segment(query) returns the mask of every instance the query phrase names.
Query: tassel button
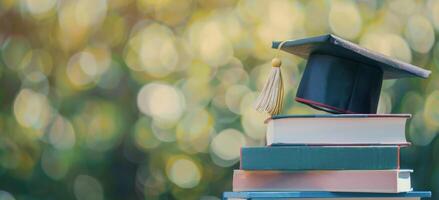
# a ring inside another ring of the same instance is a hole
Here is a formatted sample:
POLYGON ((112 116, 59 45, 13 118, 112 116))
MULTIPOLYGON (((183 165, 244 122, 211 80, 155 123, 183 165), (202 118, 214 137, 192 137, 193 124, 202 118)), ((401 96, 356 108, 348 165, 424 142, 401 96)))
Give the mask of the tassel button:
POLYGON ((282 63, 280 59, 278 58, 273 58, 272 61, 272 66, 275 67, 280 67, 282 63))

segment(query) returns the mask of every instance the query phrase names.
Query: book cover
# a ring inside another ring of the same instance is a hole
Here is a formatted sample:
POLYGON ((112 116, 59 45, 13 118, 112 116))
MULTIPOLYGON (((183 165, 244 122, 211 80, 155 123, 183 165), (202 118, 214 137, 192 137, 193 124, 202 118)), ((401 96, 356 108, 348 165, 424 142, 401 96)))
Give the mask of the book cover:
POLYGON ((224 199, 258 199, 256 200, 268 199, 272 200, 277 199, 305 199, 310 200, 314 198, 331 199, 343 199, 347 198, 358 199, 376 200, 380 199, 389 200, 394 198, 400 200, 410 200, 422 198, 427 198, 431 197, 431 192, 427 191, 415 191, 403 193, 355 193, 347 192, 343 193, 339 192, 330 192, 315 191, 311 192, 224 192, 223 195, 224 199))
POLYGON ((395 169, 399 169, 399 156, 400 148, 397 146, 276 146, 274 147, 245 147, 241 148, 241 169, 246 170, 372 170, 395 169))
POLYGON ((318 191, 341 192, 364 192, 387 193, 393 193, 408 192, 412 190, 410 180, 410 176, 411 170, 338 170, 316 171, 257 171, 235 170, 233 178, 233 191, 318 191))

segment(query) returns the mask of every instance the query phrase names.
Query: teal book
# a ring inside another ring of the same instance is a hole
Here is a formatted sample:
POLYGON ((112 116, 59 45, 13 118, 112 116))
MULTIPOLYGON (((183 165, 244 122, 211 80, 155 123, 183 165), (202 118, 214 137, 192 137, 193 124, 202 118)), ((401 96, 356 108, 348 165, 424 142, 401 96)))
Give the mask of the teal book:
POLYGON ((400 146, 273 146, 271 147, 243 147, 241 150, 241 169, 244 170, 372 170, 399 169, 399 162, 400 146))
POLYGON ((353 200, 355 199, 362 200, 360 199, 369 200, 418 200, 422 198, 431 198, 431 191, 414 191, 402 193, 350 193, 328 192, 317 191, 309 192, 256 192, 250 191, 248 192, 224 192, 223 196, 223 200, 232 199, 243 199, 259 200, 292 199, 303 200, 310 199, 314 200, 318 199, 321 200, 328 199, 326 200, 339 199, 353 200))

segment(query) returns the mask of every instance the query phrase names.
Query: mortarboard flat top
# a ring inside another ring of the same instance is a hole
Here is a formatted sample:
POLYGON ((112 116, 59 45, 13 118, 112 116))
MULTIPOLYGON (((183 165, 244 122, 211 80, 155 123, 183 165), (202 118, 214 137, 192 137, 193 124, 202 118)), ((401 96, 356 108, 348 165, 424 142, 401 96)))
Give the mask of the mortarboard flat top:
POLYGON ((389 79, 409 77, 416 77, 427 78, 431 72, 416 66, 390 58, 384 55, 368 50, 353 43, 330 34, 326 35, 282 42, 273 42, 273 49, 282 44, 280 49, 304 58, 308 60, 299 85, 296 96, 296 101, 306 104, 314 108, 332 113, 343 114, 341 113, 354 114, 374 114, 377 110, 383 79, 389 79))
MULTIPOLYGON (((424 78, 428 77, 431 71, 423 69, 414 65, 390 58, 382 54, 369 50, 351 42, 331 34, 318 36, 288 41, 283 44, 281 49, 292 54, 294 54, 303 58, 308 59, 309 55, 313 53, 317 53, 334 56, 363 63, 372 66, 379 66, 383 71, 383 79, 390 79, 408 77, 416 76, 424 78)), ((278 48, 279 42, 273 42, 272 48, 278 48)))
POLYGON ((397 197, 404 198, 415 198, 417 197, 422 198, 426 198, 431 197, 431 191, 416 191, 401 193, 353 193, 349 192, 345 193, 341 192, 316 192, 224 192, 223 199, 235 198, 242 199, 274 199, 297 198, 335 198, 339 199, 344 198, 399 198, 397 197))

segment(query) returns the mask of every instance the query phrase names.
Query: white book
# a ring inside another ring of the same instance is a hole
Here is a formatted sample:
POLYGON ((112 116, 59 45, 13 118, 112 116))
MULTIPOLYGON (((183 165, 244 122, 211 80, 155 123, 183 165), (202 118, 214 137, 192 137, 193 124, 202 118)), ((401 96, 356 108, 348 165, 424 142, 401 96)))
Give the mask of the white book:
POLYGON ((342 114, 338 115, 332 114, 326 115, 280 115, 271 117, 266 121, 267 125, 266 141, 268 145, 408 145, 405 135, 405 131, 406 121, 412 116, 409 114, 342 114))

